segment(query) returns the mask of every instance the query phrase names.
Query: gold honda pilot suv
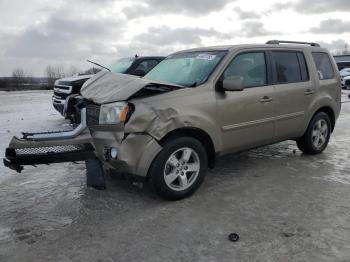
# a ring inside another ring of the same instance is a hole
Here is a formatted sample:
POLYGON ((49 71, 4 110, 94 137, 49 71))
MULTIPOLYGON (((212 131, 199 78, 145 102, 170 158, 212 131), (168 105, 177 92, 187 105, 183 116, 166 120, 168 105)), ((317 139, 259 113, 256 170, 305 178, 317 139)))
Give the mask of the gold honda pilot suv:
MULTIPOLYGON (((101 72, 86 82, 80 91, 86 102, 86 113, 86 125, 90 133, 94 154, 103 164, 104 169, 115 169, 149 180, 160 195, 168 199, 179 199, 191 195, 203 182, 207 167, 214 167, 216 157, 235 152, 288 140, 295 140, 299 149, 306 154, 319 154, 326 148, 340 111, 341 87, 340 79, 335 62, 327 50, 314 43, 280 41, 275 40, 262 44, 207 47, 181 51, 170 55, 142 78, 108 72, 101 72)), ((70 139, 70 144, 74 144, 84 132, 85 125, 81 125, 79 135, 70 139)))

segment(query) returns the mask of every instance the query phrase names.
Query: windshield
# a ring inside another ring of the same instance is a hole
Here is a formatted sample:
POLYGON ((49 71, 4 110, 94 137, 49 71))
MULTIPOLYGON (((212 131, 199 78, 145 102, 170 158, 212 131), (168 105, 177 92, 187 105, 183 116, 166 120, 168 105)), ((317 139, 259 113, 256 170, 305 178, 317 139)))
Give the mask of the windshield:
POLYGON ((171 83, 184 86, 193 87, 197 86, 205 82, 226 53, 226 51, 209 51, 205 52, 189 52, 171 55, 164 60, 151 70, 144 78, 155 81, 171 83))
POLYGON ((127 70, 132 64, 135 59, 133 58, 121 58, 115 62, 109 67, 112 72, 117 73, 125 73, 127 70))

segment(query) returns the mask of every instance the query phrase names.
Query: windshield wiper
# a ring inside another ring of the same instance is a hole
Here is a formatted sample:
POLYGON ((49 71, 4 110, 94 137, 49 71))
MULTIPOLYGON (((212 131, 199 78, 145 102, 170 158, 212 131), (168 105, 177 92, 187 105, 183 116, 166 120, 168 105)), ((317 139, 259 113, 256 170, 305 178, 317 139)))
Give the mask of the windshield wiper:
POLYGON ((87 62, 89 62, 100 67, 105 69, 109 71, 110 72, 112 71, 108 68, 102 65, 97 63, 90 60, 87 60, 87 62))

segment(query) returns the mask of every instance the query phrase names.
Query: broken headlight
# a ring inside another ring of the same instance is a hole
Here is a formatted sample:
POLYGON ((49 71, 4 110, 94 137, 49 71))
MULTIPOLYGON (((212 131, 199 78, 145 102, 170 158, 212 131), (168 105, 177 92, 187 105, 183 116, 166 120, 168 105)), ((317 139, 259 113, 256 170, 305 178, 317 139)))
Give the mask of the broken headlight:
POLYGON ((116 102, 114 103, 105 104, 101 105, 101 106, 99 118, 99 124, 117 124, 123 122, 125 122, 128 114, 129 108, 127 103, 125 102, 116 102))

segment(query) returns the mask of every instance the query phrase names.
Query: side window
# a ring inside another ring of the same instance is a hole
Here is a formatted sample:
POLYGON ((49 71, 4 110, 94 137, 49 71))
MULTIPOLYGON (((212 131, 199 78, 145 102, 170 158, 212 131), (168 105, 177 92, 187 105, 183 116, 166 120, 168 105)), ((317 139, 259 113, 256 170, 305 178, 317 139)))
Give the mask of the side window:
POLYGON ((141 70, 146 74, 158 64, 158 61, 156 60, 146 60, 142 62, 141 62, 134 71, 141 70))
MULTIPOLYGON (((302 73, 303 71, 301 67, 302 67, 299 63, 298 52, 282 51, 272 51, 272 57, 274 70, 276 74, 276 78, 275 80, 276 82, 281 84, 286 83, 292 83, 299 82, 303 81, 302 73)), ((305 59, 304 61, 304 75, 305 73, 305 67, 306 69, 305 59)))
POLYGON ((317 52, 313 52, 312 54, 318 73, 320 81, 321 80, 331 79, 335 76, 331 61, 327 53, 317 52))
POLYGON ((251 87, 262 86, 267 84, 267 78, 266 67, 265 56, 264 52, 252 52, 250 53, 243 53, 238 55, 233 59, 231 63, 227 68, 224 73, 224 78, 232 76, 242 76, 244 81, 244 87, 251 87))

